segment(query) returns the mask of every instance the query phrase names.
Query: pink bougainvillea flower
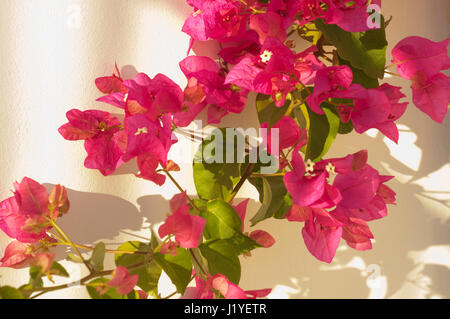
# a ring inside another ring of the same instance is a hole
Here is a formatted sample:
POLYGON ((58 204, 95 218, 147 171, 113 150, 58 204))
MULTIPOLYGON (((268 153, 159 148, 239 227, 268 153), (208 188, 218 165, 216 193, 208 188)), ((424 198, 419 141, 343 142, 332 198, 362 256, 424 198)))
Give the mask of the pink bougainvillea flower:
POLYGON ((162 254, 176 256, 177 254, 177 243, 170 240, 168 242, 162 245, 160 251, 162 254))
POLYGON ((219 52, 220 57, 227 63, 234 65, 240 62, 243 58, 256 56, 260 52, 261 46, 259 43, 259 38, 257 32, 250 30, 247 32, 235 42, 228 42, 223 44, 221 49, 219 52))
POLYGON ((190 15, 183 26, 182 31, 186 33, 196 40, 205 41, 213 39, 223 41, 234 38, 245 32, 246 28, 247 16, 239 14, 239 10, 241 6, 241 2, 235 1, 220 0, 212 1, 193 0, 188 2, 188 4, 194 7, 194 13, 190 15))
POLYGON ((323 0, 322 2, 326 3, 328 7, 325 13, 325 19, 327 24, 335 24, 344 30, 350 32, 359 32, 366 31, 370 29, 369 25, 367 22, 369 15, 367 9, 367 0, 343 0, 323 0))
POLYGON ((126 131, 128 132, 128 139, 126 151, 123 157, 123 161, 128 161, 137 156, 142 155, 150 154, 165 167, 167 164, 167 154, 175 141, 172 137, 172 127, 171 118, 168 114, 162 117, 160 122, 159 120, 155 121, 151 120, 146 116, 142 114, 136 114, 136 115, 126 117, 125 122, 126 131))
POLYGON ((266 297, 271 291, 271 289, 265 289, 250 291, 245 291, 235 284, 229 281, 227 277, 221 274, 217 274, 205 280, 197 276, 195 277, 196 281, 196 286, 195 299, 213 299, 214 295, 213 290, 217 291, 226 299, 253 299, 266 297))
POLYGON ((265 248, 269 248, 273 246, 275 244, 275 240, 268 232, 261 230, 257 230, 250 233, 249 236, 252 239, 260 245, 265 248))
POLYGON ((20 241, 12 241, 5 249, 3 258, 0 260, 1 264, 0 267, 6 267, 18 269, 28 267, 33 260, 33 253, 34 247, 32 244, 19 242, 20 241))
POLYGON ((263 14, 251 15, 249 25, 252 30, 256 31, 259 37, 259 41, 262 46, 268 37, 277 38, 280 42, 284 42, 286 39, 286 29, 284 23, 284 19, 280 15, 272 11, 268 11, 263 14))
POLYGON ((139 171, 136 175, 136 177, 145 179, 151 181, 160 186, 161 186, 165 183, 166 179, 165 175, 157 173, 156 172, 159 165, 159 162, 152 154, 146 153, 138 155, 137 160, 139 171))
POLYGON ((88 155, 84 162, 86 168, 97 169, 104 175, 108 175, 114 172, 123 162, 120 161, 126 146, 126 134, 121 129, 122 123, 116 117, 112 117, 110 113, 94 110, 82 111, 74 109, 66 113, 69 122, 60 127, 58 131, 66 140, 86 140, 84 145, 88 155))
POLYGON ((291 50, 277 39, 269 36, 265 41, 258 56, 251 58, 250 57, 242 59, 238 64, 234 66, 228 74, 225 83, 231 83, 248 90, 264 94, 271 95, 277 106, 281 106, 285 104, 286 95, 291 91, 295 89, 295 83, 291 77, 294 71, 295 57, 291 50))
POLYGON ((351 70, 348 66, 342 65, 344 66, 332 66, 328 67, 318 70, 315 77, 314 86, 314 92, 308 96, 306 100, 310 109, 319 114, 324 114, 323 110, 320 108, 320 104, 327 99, 335 96, 335 94, 342 90, 339 88, 347 89, 351 86, 353 79, 353 74, 351 70))
POLYGON ((98 169, 102 174, 106 176, 114 173, 117 168, 122 165, 124 161, 121 158, 125 152, 127 141, 127 136, 125 131, 119 131, 114 134, 106 135, 108 134, 102 134, 85 141, 84 146, 88 155, 85 160, 84 165, 87 168, 94 169, 98 169))
POLYGON ((374 237, 370 229, 365 221, 357 218, 344 216, 341 211, 333 211, 334 215, 339 219, 344 222, 342 237, 347 243, 350 247, 354 249, 359 251, 363 251, 372 249, 372 241, 371 241, 374 237))
POLYGON ((320 18, 324 17, 324 12, 319 1, 320 0, 299 0, 298 3, 300 9, 297 15, 297 20, 295 21, 298 25, 302 26, 308 23, 312 22, 317 19, 320 18))
POLYGON ((448 110, 450 81, 449 83, 449 77, 439 71, 450 69, 450 59, 448 56, 447 49, 450 39, 439 42, 434 42, 428 39, 416 36, 405 38, 396 45, 392 51, 393 63, 397 65, 397 70, 400 76, 412 81, 413 101, 417 107, 432 118, 436 122, 441 123, 445 117, 448 110))
POLYGON ((15 182, 14 185, 15 190, 14 195, 18 208, 22 214, 32 217, 38 217, 46 215, 49 203, 49 195, 45 187, 31 178, 26 177, 19 183, 15 182))
POLYGON ((118 118, 112 117, 110 113, 96 110, 90 110, 84 111, 73 109, 66 113, 69 123, 65 124, 58 129, 59 133, 67 140, 75 141, 76 140, 86 140, 101 135, 108 135, 113 134, 118 131, 121 124, 118 118))
POLYGON ((173 196, 169 203, 171 212, 177 212, 177 211, 184 214, 188 214, 190 207, 188 203, 188 199, 186 194, 184 193, 180 193, 173 196))
POLYGON ((342 227, 338 226, 324 226, 318 222, 308 224, 303 228, 302 232, 305 244, 311 254, 319 260, 324 262, 331 263, 334 257, 342 235, 342 227))
POLYGON ((46 237, 46 231, 50 227, 46 225, 48 214, 49 196, 45 188, 35 181, 29 178, 25 178, 19 183, 14 183, 15 189, 14 196, 5 200, 0 203, 0 228, 10 237, 24 243, 34 243, 46 237))
POLYGON ((175 113, 181 111, 183 99, 183 92, 178 85, 166 76, 162 74, 158 74, 152 79, 144 73, 139 73, 134 79, 130 80, 124 81, 123 85, 128 89, 128 94, 126 97, 126 113, 130 116, 137 114, 144 114, 150 119, 154 121, 160 116, 167 113, 175 113))
POLYGON ((315 79, 317 71, 324 68, 326 66, 317 59, 313 52, 317 51, 317 46, 313 46, 302 52, 295 55, 296 59, 294 69, 295 67, 295 73, 297 77, 303 85, 309 85, 313 83, 315 79))
POLYGON ((175 235, 175 240, 182 248, 194 248, 198 247, 206 221, 205 219, 199 216, 196 216, 189 214, 189 207, 187 203, 187 196, 184 194, 174 198, 171 202, 172 215, 167 218, 164 224, 160 226, 158 232, 161 238, 163 238, 170 234, 175 235))
POLYGON ((293 200, 294 204, 301 207, 322 208, 327 208, 335 206, 341 199, 341 195, 338 190, 327 182, 329 174, 326 170, 315 173, 314 170, 309 167, 305 167, 305 164, 299 152, 297 147, 293 154, 291 163, 293 168, 293 170, 285 174, 284 181, 286 187, 293 200))
POLYGON ((439 73, 429 78, 421 71, 419 71, 411 78, 412 84, 413 102, 420 110, 427 114, 430 118, 439 123, 442 123, 448 111, 448 106, 450 102, 450 78, 446 75, 442 73, 439 73))
POLYGON ((137 283, 139 278, 138 274, 134 275, 130 275, 128 269, 122 266, 119 266, 114 270, 112 279, 107 283, 107 286, 116 288, 117 292, 122 295, 128 295, 133 290, 137 283))
POLYGON ((247 95, 247 91, 234 89, 231 84, 224 84, 225 78, 224 74, 216 62, 208 57, 196 56, 189 56, 179 63, 182 71, 188 79, 188 85, 184 92, 186 106, 188 106, 187 112, 184 110, 175 114, 175 124, 182 126, 186 126, 206 105, 210 105, 208 115, 208 123, 214 123, 219 122, 222 117, 229 113, 240 113, 244 109, 247 95))
POLYGON ((115 72, 110 76, 100 77, 95 80, 95 83, 98 89, 103 93, 108 94, 97 99, 97 101, 105 103, 124 109, 126 105, 125 101, 128 90, 123 84, 124 80, 122 78, 119 70, 116 63, 115 68, 115 72))
POLYGON ((337 213, 344 214, 349 217, 352 217, 368 221, 381 218, 387 215, 387 209, 386 204, 391 204, 395 203, 395 194, 390 188, 382 184, 393 177, 382 176, 374 169, 370 165, 366 164, 363 169, 345 174, 339 174, 335 179, 333 185, 338 188, 342 195, 342 199, 336 206, 337 213))
POLYGON ((337 248, 339 244, 342 233, 342 224, 324 209, 305 207, 293 205, 286 216, 287 220, 295 222, 305 222, 302 232, 305 244, 310 253, 319 260, 330 263, 334 257, 337 248))
POLYGON ((361 134, 371 128, 375 128, 381 131, 387 137, 397 143, 399 136, 397 127, 394 122, 400 118, 404 113, 408 104, 407 102, 399 103, 399 100, 406 96, 400 91, 401 87, 395 87, 385 83, 377 88, 367 90, 358 84, 354 84, 347 90, 342 90, 334 94, 334 97, 353 99, 354 106, 350 107, 343 105, 337 108, 344 122, 351 119, 355 128, 355 131, 361 134))
POLYGON ((40 268, 43 273, 45 273, 49 272, 52 265, 54 261, 55 254, 50 252, 42 252, 37 254, 34 258, 33 265, 39 268, 40 268))
POLYGON ((53 211, 57 211, 60 215, 67 213, 70 207, 70 202, 68 198, 67 191, 65 187, 61 185, 56 185, 52 190, 50 193, 48 200, 49 200, 49 210, 55 212, 53 211))
POLYGON ((406 79, 410 79, 419 71, 428 78, 430 78, 437 74, 442 70, 447 70, 450 66, 450 59, 447 53, 447 47, 450 41, 450 38, 440 42, 435 42, 428 39, 416 36, 412 36, 402 40, 392 49, 393 63, 397 65, 397 73, 406 79))
POLYGON ((6 233, 10 237, 24 243, 34 243, 47 236, 45 227, 37 227, 45 223, 45 219, 35 219, 28 217, 20 211, 15 198, 12 197, 5 200, 0 203, 0 229, 6 233), (31 224, 35 225, 34 229, 29 229, 31 224))
POLYGON ((268 5, 267 10, 268 13, 274 13, 281 17, 281 25, 285 32, 292 24, 296 15, 301 11, 302 7, 302 1, 294 0, 271 0, 268 5))
POLYGON ((125 93, 127 92, 127 88, 123 86, 123 80, 121 76, 121 75, 116 63, 115 68, 115 73, 114 73, 110 76, 100 77, 95 80, 95 83, 97 87, 101 92, 105 94, 120 93, 125 93))
POLYGON ((332 261, 341 237, 346 240, 349 246, 358 250, 366 250, 372 247, 371 240, 373 236, 365 222, 386 216, 387 212, 386 204, 395 204, 395 192, 384 184, 392 177, 379 175, 377 171, 367 164, 367 151, 363 150, 345 157, 329 159, 314 163, 310 162, 305 170, 309 176, 326 176, 326 186, 333 195, 312 204, 303 198, 313 197, 314 199, 318 197, 316 188, 309 192, 310 186, 300 179, 301 174, 293 178, 291 174, 302 172, 297 168, 303 162, 297 162, 295 152, 293 158, 293 171, 285 174, 285 180, 286 186, 292 197, 294 204, 286 216, 289 221, 306 222, 302 232, 306 246, 313 256, 320 260, 328 263, 332 261), (304 195, 302 199, 298 200, 299 192, 288 183, 296 182, 304 195), (332 212, 327 212, 324 208, 333 208, 332 212), (286 184, 286 174, 288 182, 286 184))
MULTIPOLYGON (((268 152, 271 154, 279 154, 279 150, 285 149, 297 144, 298 142, 302 141, 303 146, 307 140, 307 133, 305 129, 300 130, 294 119, 288 116, 283 116, 278 122, 269 129, 268 128, 267 134, 263 134, 263 142, 267 147, 268 152), (273 129, 278 129, 278 150, 271 150, 276 145, 273 145, 271 140, 272 136, 271 131, 273 129)), ((268 127, 268 123, 262 123, 260 128, 267 129, 268 127)))
POLYGON ((245 292, 239 287, 228 280, 224 275, 218 274, 211 278, 211 284, 212 288, 220 292, 222 296, 223 296, 227 299, 246 299, 248 298, 245 292))

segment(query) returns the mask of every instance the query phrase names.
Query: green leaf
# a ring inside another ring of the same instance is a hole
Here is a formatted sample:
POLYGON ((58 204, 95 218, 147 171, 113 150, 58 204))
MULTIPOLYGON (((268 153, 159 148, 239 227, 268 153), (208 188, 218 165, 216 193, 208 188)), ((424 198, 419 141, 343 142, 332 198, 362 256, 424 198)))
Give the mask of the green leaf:
POLYGON ((355 33, 348 32, 333 24, 326 24, 320 19, 315 21, 316 26, 321 30, 328 41, 337 48, 338 53, 340 57, 350 62, 352 66, 363 71, 368 76, 375 79, 384 77, 384 69, 386 62, 386 51, 387 45, 384 19, 382 19, 382 27, 379 29, 369 30, 365 32, 355 33))
POLYGON ((260 195, 259 199, 262 205, 254 217, 250 220, 253 226, 262 221, 276 215, 278 216, 285 215, 289 209, 289 207, 285 207, 284 202, 288 201, 289 195, 285 186, 282 176, 269 176, 261 178, 249 178, 249 182, 257 189, 260 195))
MULTIPOLYGON (((162 271, 161 267, 153 260, 140 267, 134 268, 128 272, 132 275, 138 274, 139 278, 137 285, 139 287, 146 292, 154 296, 158 296, 158 284, 162 271)), ((120 266, 129 267, 144 262, 148 257, 148 255, 144 254, 115 253, 115 262, 116 266, 120 266)), ((117 250, 147 252, 152 252, 154 248, 144 243, 136 241, 127 242, 120 246, 117 250)), ((153 234, 151 239, 155 238, 153 234)), ((157 244, 153 241, 153 245, 157 244)))
POLYGON ((379 86, 379 82, 377 78, 373 78, 367 75, 362 70, 355 67, 349 62, 344 59, 340 57, 339 56, 339 61, 340 65, 345 65, 349 66, 352 71, 353 75, 353 82, 351 83, 356 83, 361 85, 367 89, 373 88, 377 88, 379 86))
POLYGON ((66 260, 71 261, 77 263, 83 263, 82 259, 78 256, 72 253, 67 253, 66 260))
POLYGON ((103 271, 104 267, 104 263, 105 251, 106 248, 104 243, 100 242, 95 246, 90 259, 89 261, 94 270, 99 271, 103 271))
POLYGON ((274 214, 274 218, 279 219, 285 219, 287 214, 292 206, 293 206, 293 202, 291 197, 289 193, 285 193, 287 194, 283 197, 283 201, 279 208, 274 214))
POLYGON ((227 156, 226 151, 234 150, 234 157, 236 158, 236 153, 244 150, 237 150, 237 144, 232 141, 227 141, 226 136, 226 128, 222 129, 217 129, 213 131, 212 135, 205 139, 199 148, 195 156, 193 166, 193 174, 195 187, 200 198, 205 199, 226 199, 232 192, 233 188, 240 179, 239 168, 239 161, 235 160, 229 163, 226 162, 227 156))
POLYGON ((199 248, 203 256, 207 259, 208 263, 208 269, 211 275, 220 274, 225 275, 232 283, 239 284, 241 273, 241 267, 239 259, 235 249, 233 245, 229 241, 223 240, 214 240, 208 243, 201 244, 199 248))
POLYGON ((207 203, 207 212, 201 214, 203 218, 205 218, 206 222, 203 233, 206 239, 225 239, 233 237, 236 232, 241 232, 242 224, 241 220, 239 216, 233 207, 228 203, 222 200, 214 200, 207 203))
POLYGON ((260 245, 255 241, 242 233, 237 233, 231 238, 223 240, 226 241, 230 243, 234 248, 237 255, 239 255, 250 252, 251 251, 262 246, 260 245))
POLYGON ((43 282, 42 278, 43 274, 40 268, 38 267, 30 267, 29 271, 30 277, 30 279, 29 284, 34 288, 38 288, 43 287, 43 282))
POLYGON ((154 253, 154 259, 169 277, 179 293, 184 294, 186 288, 190 281, 193 266, 189 252, 185 249, 181 248, 177 248, 177 256, 166 255, 159 253, 154 253))
POLYGON ((118 293, 116 289, 112 287, 107 289, 107 290, 104 294, 100 295, 96 289, 96 286, 98 286, 98 284, 106 284, 110 280, 106 278, 97 278, 89 283, 86 287, 88 293, 92 299, 127 299, 127 296, 123 296, 118 293))
POLYGON ((9 286, 2 286, 4 287, 0 287, 0 299, 24 299, 24 297, 21 292, 17 289, 13 287, 9 286))
POLYGON ((59 263, 55 261, 52 265, 50 269, 51 276, 52 275, 53 275, 65 277, 70 277, 70 276, 66 269, 59 263))
POLYGON ((322 104, 322 108, 325 114, 323 115, 318 114, 308 108, 307 109, 309 119, 308 140, 308 144, 306 150, 306 158, 310 159, 314 161, 319 161, 328 151, 335 139, 337 135, 341 121, 339 117, 329 106, 326 102, 322 104))
POLYGON ((262 125, 262 123, 268 123, 269 128, 273 127, 284 115, 288 109, 291 103, 291 100, 287 98, 285 104, 278 108, 270 95, 258 94, 256 100, 256 104, 258 115, 259 121, 262 125))
POLYGON ((262 204, 260 208, 253 218, 250 220, 253 226, 259 222, 265 219, 269 218, 273 216, 274 210, 269 208, 271 208, 271 207, 273 196, 272 189, 272 185, 268 182, 267 178, 261 178, 262 182, 262 192, 260 192, 260 200, 261 204, 262 204))
POLYGON ((158 239, 155 233, 154 232, 153 228, 151 231, 151 234, 150 247, 153 252, 159 245, 160 244, 158 239))

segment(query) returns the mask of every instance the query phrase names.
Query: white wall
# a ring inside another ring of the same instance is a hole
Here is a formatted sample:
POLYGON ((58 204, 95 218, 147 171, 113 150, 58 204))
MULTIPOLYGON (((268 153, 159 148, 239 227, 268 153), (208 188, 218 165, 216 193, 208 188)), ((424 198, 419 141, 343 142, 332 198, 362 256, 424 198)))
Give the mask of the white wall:
MULTIPOLYGON (((150 74, 165 73, 183 87, 186 82, 177 64, 185 55, 189 38, 180 31, 184 20, 191 11, 184 0, 2 0, 0 4, 0 36, 2 43, 0 51, 0 102, 2 113, 0 120, 0 199, 9 197, 13 181, 29 176, 43 183, 65 185, 70 189, 71 211, 60 223, 75 242, 89 244, 102 240, 112 244, 136 238, 130 234, 148 236, 150 226, 162 222, 168 209, 167 200, 178 191, 168 182, 160 188, 129 174, 135 167, 128 164, 115 175, 105 178, 99 173, 82 167, 85 154, 82 144, 64 141, 56 129, 65 122, 65 112, 74 107, 89 108, 99 107, 105 110, 116 111, 94 101, 99 95, 94 85, 94 78, 110 73, 116 60, 125 76, 131 76, 138 70, 150 74)), ((369 149, 369 162, 383 173, 398 176, 389 185, 398 192, 398 206, 390 208, 388 218, 370 223, 377 242, 372 251, 362 253, 341 246, 333 263, 328 265, 316 261, 307 251, 302 240, 300 224, 269 220, 256 227, 272 232, 278 243, 271 249, 254 251, 253 257, 243 259, 242 287, 246 289, 274 288, 271 298, 415 297, 450 297, 449 283, 450 251, 449 239, 450 193, 449 136, 450 115, 441 126, 433 122, 411 104, 401 121, 399 145, 392 145, 379 134, 375 136, 353 134, 339 137, 330 155, 342 156, 363 148, 369 149)), ((447 0, 384 0, 383 13, 394 18, 388 29, 390 48, 407 35, 420 35, 438 42, 448 36, 449 6, 447 0)), ((0 284, 21 285, 28 279, 26 271, 0 270, 0 284)), ((256 125, 255 112, 251 105, 245 111, 245 116, 228 118, 225 124, 246 127, 256 125)), ((86 296, 84 287, 47 294, 47 298, 77 298, 86 296)), ((190 193, 194 193, 191 170, 188 163, 177 177, 190 193)), ((402 86, 410 99, 408 82, 399 79, 389 79, 389 83, 402 86)), ((249 185, 239 196, 257 198, 255 190, 249 185)), ((1 253, 10 240, 2 233, 0 239, 1 253)), ((173 292, 164 279, 161 284, 162 294, 173 292)), ((258 202, 251 201, 249 216, 258 209, 258 202)), ((72 274, 85 271, 70 265, 72 274)), ((188 146, 183 141, 173 152, 188 146)), ((58 250, 58 258, 64 258, 63 250, 58 250)))

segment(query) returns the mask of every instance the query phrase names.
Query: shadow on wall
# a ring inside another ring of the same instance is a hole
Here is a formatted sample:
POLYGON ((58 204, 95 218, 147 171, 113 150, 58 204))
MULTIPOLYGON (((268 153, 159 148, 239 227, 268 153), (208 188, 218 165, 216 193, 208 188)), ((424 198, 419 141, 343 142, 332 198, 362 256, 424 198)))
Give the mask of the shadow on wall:
MULTIPOLYGON (((165 216, 169 209, 169 202, 161 196, 155 195, 143 196, 137 200, 139 207, 137 207, 128 201, 116 196, 106 194, 83 192, 71 189, 67 189, 69 198, 71 205, 69 212, 59 220, 59 224, 64 231, 69 235, 72 241, 82 244, 91 245, 101 240, 111 240, 122 234, 127 234, 131 232, 139 232, 146 229, 146 224, 155 225, 165 220, 165 216)), ((43 184, 50 191, 55 185, 52 184, 43 184)))
MULTIPOLYGON (((413 170, 399 160, 389 155, 391 151, 384 142, 384 137, 380 134, 373 138, 365 134, 354 134, 346 136, 339 136, 333 150, 339 149, 339 156, 355 150, 355 145, 362 145, 369 150, 369 163, 383 172, 382 164, 388 169, 409 176, 406 184, 394 179, 387 184, 397 192, 397 206, 388 206, 388 217, 369 223, 376 241, 372 250, 365 252, 359 252, 348 247, 343 241, 334 260, 330 265, 318 261, 307 251, 302 239, 301 230, 302 224, 296 224, 285 221, 270 221, 262 223, 255 228, 263 227, 276 236, 277 244, 271 249, 258 251, 253 258, 244 260, 242 285, 248 289, 259 288, 260 278, 264 278, 266 286, 277 287, 273 297, 308 298, 362 298, 373 297, 378 298, 401 297, 411 294, 411 289, 404 289, 405 282, 413 283, 417 291, 412 297, 428 297, 437 295, 446 298, 450 298, 450 287, 446 279, 450 274, 450 264, 449 205, 448 200, 450 191, 438 192, 448 199, 433 198, 423 187, 414 183, 447 165, 450 151, 449 141, 441 137, 449 136, 450 117, 446 118, 443 124, 439 125, 429 120, 411 104, 407 115, 400 122, 408 127, 418 137, 414 144, 423 151, 418 170, 413 170), (410 257, 411 251, 427 256, 419 262, 410 257), (374 284, 374 270, 379 270, 380 280, 374 284), (426 252, 437 246, 443 247, 432 255, 426 252), (429 281, 425 286, 419 284, 424 277, 429 281), (444 259, 442 264, 433 259, 444 259), (425 122, 426 130, 422 129, 425 122)), ((254 202, 249 205, 249 211, 256 211, 258 204, 254 202)), ((441 188, 447 185, 436 185, 441 188)))

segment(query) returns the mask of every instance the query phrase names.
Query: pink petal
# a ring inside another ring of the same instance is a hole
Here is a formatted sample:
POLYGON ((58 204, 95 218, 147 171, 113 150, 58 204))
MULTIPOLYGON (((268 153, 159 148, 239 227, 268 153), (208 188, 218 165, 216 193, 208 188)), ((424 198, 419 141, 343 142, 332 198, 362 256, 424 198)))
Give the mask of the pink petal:
POLYGON ((249 237, 256 241, 257 243, 265 248, 269 248, 275 244, 275 239, 268 233, 262 230, 256 230, 249 234, 249 237))
POLYGON ((2 263, 0 267, 8 267, 18 269, 22 268, 27 267, 32 259, 30 254, 32 246, 31 244, 27 244, 16 241, 12 241, 5 249, 3 258, 0 261, 2 263))
POLYGON ((129 275, 128 269, 122 266, 118 266, 114 272, 113 278, 106 284, 111 287, 115 287, 118 293, 122 295, 126 295, 130 293, 134 288, 138 282, 139 276, 137 275, 129 275))
POLYGON ((34 216, 41 216, 47 213, 49 201, 48 197, 48 193, 45 187, 40 184, 32 179, 26 177, 19 183, 15 183, 15 196, 19 210, 23 213, 27 215, 34 216))
POLYGON ((331 263, 332 259, 333 259, 341 238, 342 234, 342 227, 320 227, 322 226, 316 222, 315 227, 315 234, 314 238, 304 227, 302 231, 303 236, 306 246, 311 254, 319 260, 324 262, 331 263))

